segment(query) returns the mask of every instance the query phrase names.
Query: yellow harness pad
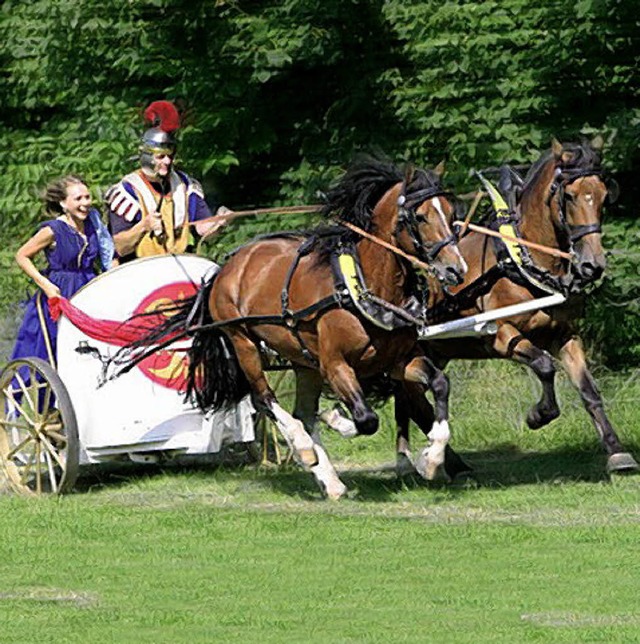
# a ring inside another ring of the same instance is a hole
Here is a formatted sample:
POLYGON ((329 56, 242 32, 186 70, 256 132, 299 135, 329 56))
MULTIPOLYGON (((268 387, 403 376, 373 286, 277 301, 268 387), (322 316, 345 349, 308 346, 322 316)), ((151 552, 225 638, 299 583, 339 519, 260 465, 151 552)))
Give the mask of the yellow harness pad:
POLYGON ((386 326, 381 325, 381 322, 367 312, 361 305, 360 301, 364 290, 359 277, 355 258, 349 254, 341 254, 338 258, 338 263, 342 277, 343 277, 350 296, 354 304, 360 313, 368 320, 377 326, 387 328, 386 326))
MULTIPOLYGON (((503 239, 503 241, 511 257, 518 265, 522 265, 522 255, 521 246, 514 241, 503 239)), ((498 230, 500 234, 511 237, 517 237, 517 234, 514 228, 511 224, 501 224, 498 230)))
POLYGON ((341 254, 338 259, 340 270, 345 282, 350 295, 354 301, 358 300, 362 291, 358 276, 355 260, 353 256, 349 254, 341 254))
MULTIPOLYGON (((494 185, 484 177, 480 175, 482 183, 490 198, 495 211, 498 222, 509 218, 509 207, 500 193, 494 185)), ((511 257, 518 265, 522 266, 522 250, 520 245, 514 241, 502 239, 511 257)), ((499 223, 498 232, 502 235, 517 238, 517 232, 511 223, 499 223)))

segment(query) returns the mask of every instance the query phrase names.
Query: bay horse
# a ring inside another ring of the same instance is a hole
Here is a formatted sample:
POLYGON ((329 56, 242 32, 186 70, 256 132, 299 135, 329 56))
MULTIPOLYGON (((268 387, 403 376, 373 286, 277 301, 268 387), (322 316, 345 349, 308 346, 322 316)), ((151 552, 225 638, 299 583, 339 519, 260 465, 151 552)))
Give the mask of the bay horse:
MULTIPOLYGON (((463 283, 444 291, 434 282, 438 300, 431 312, 436 321, 468 316, 547 295, 544 287, 566 294, 569 299, 562 305, 497 320, 498 331, 495 336, 457 338, 453 340, 433 340, 422 343, 428 356, 442 369, 452 359, 500 358, 513 360, 530 368, 542 384, 542 396, 528 413, 526 421, 530 429, 539 429, 560 415, 554 384, 556 369, 554 358, 559 358, 571 381, 579 392, 584 406, 591 418, 607 457, 607 471, 612 472, 638 471, 639 467, 633 456, 624 449, 605 412, 602 397, 587 364, 582 342, 575 329, 576 303, 585 287, 602 275, 606 262, 601 240, 602 234, 601 223, 605 199, 616 199, 617 184, 606 184, 600 160, 601 139, 597 137, 591 144, 586 142, 562 144, 554 140, 551 148, 533 164, 520 186, 514 173, 503 174, 502 189, 509 193, 519 192, 518 198, 510 198, 513 206, 517 204, 515 221, 517 233, 522 239, 569 252, 574 256, 571 263, 536 250, 521 248, 526 260, 521 270, 505 261, 504 244, 472 231, 459 240, 459 247, 469 268, 463 283)), ((411 416, 421 428, 428 425, 434 416, 427 406, 416 407, 400 388, 397 392, 395 407, 398 461, 405 464, 411 460, 408 428, 411 416)), ((421 474, 424 468, 419 457, 415 465, 421 474)))
MULTIPOLYGON (((410 173, 385 160, 366 158, 356 161, 326 196, 325 216, 338 219, 338 225, 304 233, 283 233, 262 237, 237 249, 216 274, 194 297, 179 304, 169 322, 139 342, 140 347, 188 329, 193 337, 187 395, 193 396, 204 411, 237 403, 249 392, 257 408, 264 411, 276 424, 298 462, 311 472, 328 498, 338 499, 347 492, 320 442, 305 430, 303 423, 281 407, 266 378, 263 357, 265 347, 326 383, 350 412, 357 435, 375 433, 379 419, 364 397, 359 378, 391 371, 396 378, 429 383, 433 370, 417 343, 416 322, 406 307, 416 289, 417 275, 408 260, 339 223, 352 224, 431 266, 432 273, 446 285, 460 284, 467 269, 449 225, 454 213, 454 198, 441 186, 441 166, 433 170, 414 169, 410 173), (349 294, 356 290, 362 298, 355 301, 349 294)), ((442 463, 450 432, 445 418, 431 430, 434 449, 426 457, 433 469, 442 463)))

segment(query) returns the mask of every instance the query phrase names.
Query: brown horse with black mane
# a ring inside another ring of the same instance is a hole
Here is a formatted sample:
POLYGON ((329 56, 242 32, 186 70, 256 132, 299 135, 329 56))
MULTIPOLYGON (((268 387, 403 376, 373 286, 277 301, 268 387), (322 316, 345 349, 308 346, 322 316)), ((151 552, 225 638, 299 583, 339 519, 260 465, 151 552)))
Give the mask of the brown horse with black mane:
MULTIPOLYGON (((264 346, 326 382, 351 413, 358 434, 372 434, 378 428, 378 418, 364 396, 358 379, 389 371, 399 379, 416 380, 428 385, 432 370, 417 343, 416 319, 409 304, 415 301, 417 275, 408 260, 339 224, 350 223, 429 265, 433 275, 449 286, 461 283, 467 267, 458 250, 450 226, 453 210, 451 195, 442 188, 439 171, 415 170, 406 173, 391 163, 366 158, 353 165, 328 195, 324 214, 338 220, 338 224, 304 233, 273 234, 240 247, 193 299, 176 305, 178 311, 163 327, 141 341, 138 347, 161 342, 175 332, 184 334, 189 327, 192 340, 188 389, 204 410, 236 403, 250 391, 256 406, 265 411, 277 425, 297 460, 310 470, 329 498, 338 498, 346 492, 321 444, 305 431, 303 424, 280 406, 266 378, 263 362, 264 346)), ((447 422, 440 424, 433 435, 434 448, 427 458, 434 469, 442 462, 449 435, 447 422)))
MULTIPOLYGON (((451 340, 434 340, 422 343, 428 356, 442 368, 450 359, 507 358, 530 367, 542 383, 542 397, 527 415, 527 423, 531 429, 540 428, 559 416, 560 412, 555 394, 554 381, 556 370, 553 357, 558 357, 580 394, 608 457, 607 467, 610 472, 637 471, 638 463, 624 449, 605 412, 602 398, 587 365, 582 343, 574 328, 575 304, 586 286, 598 278, 605 270, 605 255, 601 243, 601 223, 603 207, 607 198, 615 199, 616 183, 606 184, 598 151, 602 141, 594 140, 593 145, 585 142, 561 145, 558 141, 532 166, 521 185, 509 185, 509 175, 503 188, 508 192, 516 188, 519 193, 514 223, 516 234, 523 239, 571 253, 572 261, 521 246, 522 264, 516 265, 508 255, 504 244, 472 231, 459 241, 459 247, 469 268, 463 283, 446 292, 439 290, 439 303, 432 311, 438 321, 467 316, 530 300, 556 291, 567 295, 567 302, 557 307, 514 315, 498 320, 498 331, 494 337, 468 337, 451 340)), ((397 449, 400 461, 410 458, 408 431, 409 415, 422 427, 428 426, 434 416, 428 405, 414 406, 400 391, 396 400, 396 418, 398 426, 397 449)))

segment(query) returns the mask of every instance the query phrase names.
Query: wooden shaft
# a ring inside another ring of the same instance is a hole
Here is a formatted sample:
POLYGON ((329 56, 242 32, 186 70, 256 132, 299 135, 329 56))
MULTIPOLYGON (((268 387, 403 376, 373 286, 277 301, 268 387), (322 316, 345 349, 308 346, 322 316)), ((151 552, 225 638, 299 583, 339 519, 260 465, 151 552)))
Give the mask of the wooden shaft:
POLYGON ((486 194, 486 193, 482 191, 477 191, 475 196, 461 227, 459 237, 463 237, 469 225, 470 221, 474 214, 481 200, 486 194))

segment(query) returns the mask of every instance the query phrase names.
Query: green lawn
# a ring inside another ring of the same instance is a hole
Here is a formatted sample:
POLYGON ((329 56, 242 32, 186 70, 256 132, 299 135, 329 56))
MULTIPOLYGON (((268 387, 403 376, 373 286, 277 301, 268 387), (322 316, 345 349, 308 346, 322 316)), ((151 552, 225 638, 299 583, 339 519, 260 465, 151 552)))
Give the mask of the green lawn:
MULTIPOLYGON (((640 476, 608 479, 592 427, 563 380, 559 382, 565 414, 549 428, 531 433, 520 422, 535 393, 528 378, 512 367, 492 365, 484 368, 456 367, 452 405, 454 444, 475 468, 474 477, 451 484, 428 484, 411 477, 400 480, 384 465, 393 461, 391 429, 382 427, 378 435, 349 442, 329 435, 326 442, 351 493, 339 503, 323 501, 310 476, 292 466, 259 468, 242 466, 95 471, 81 480, 76 494, 61 498, 0 498, 0 642, 189 642, 629 642, 640 641, 640 566, 636 549, 640 539, 640 476), (475 395, 479 382, 492 378, 497 399, 475 395), (516 382, 519 395, 507 394, 516 382)), ((633 375, 599 374, 613 420, 628 447, 640 458, 640 434, 635 401, 640 390, 633 375)))

